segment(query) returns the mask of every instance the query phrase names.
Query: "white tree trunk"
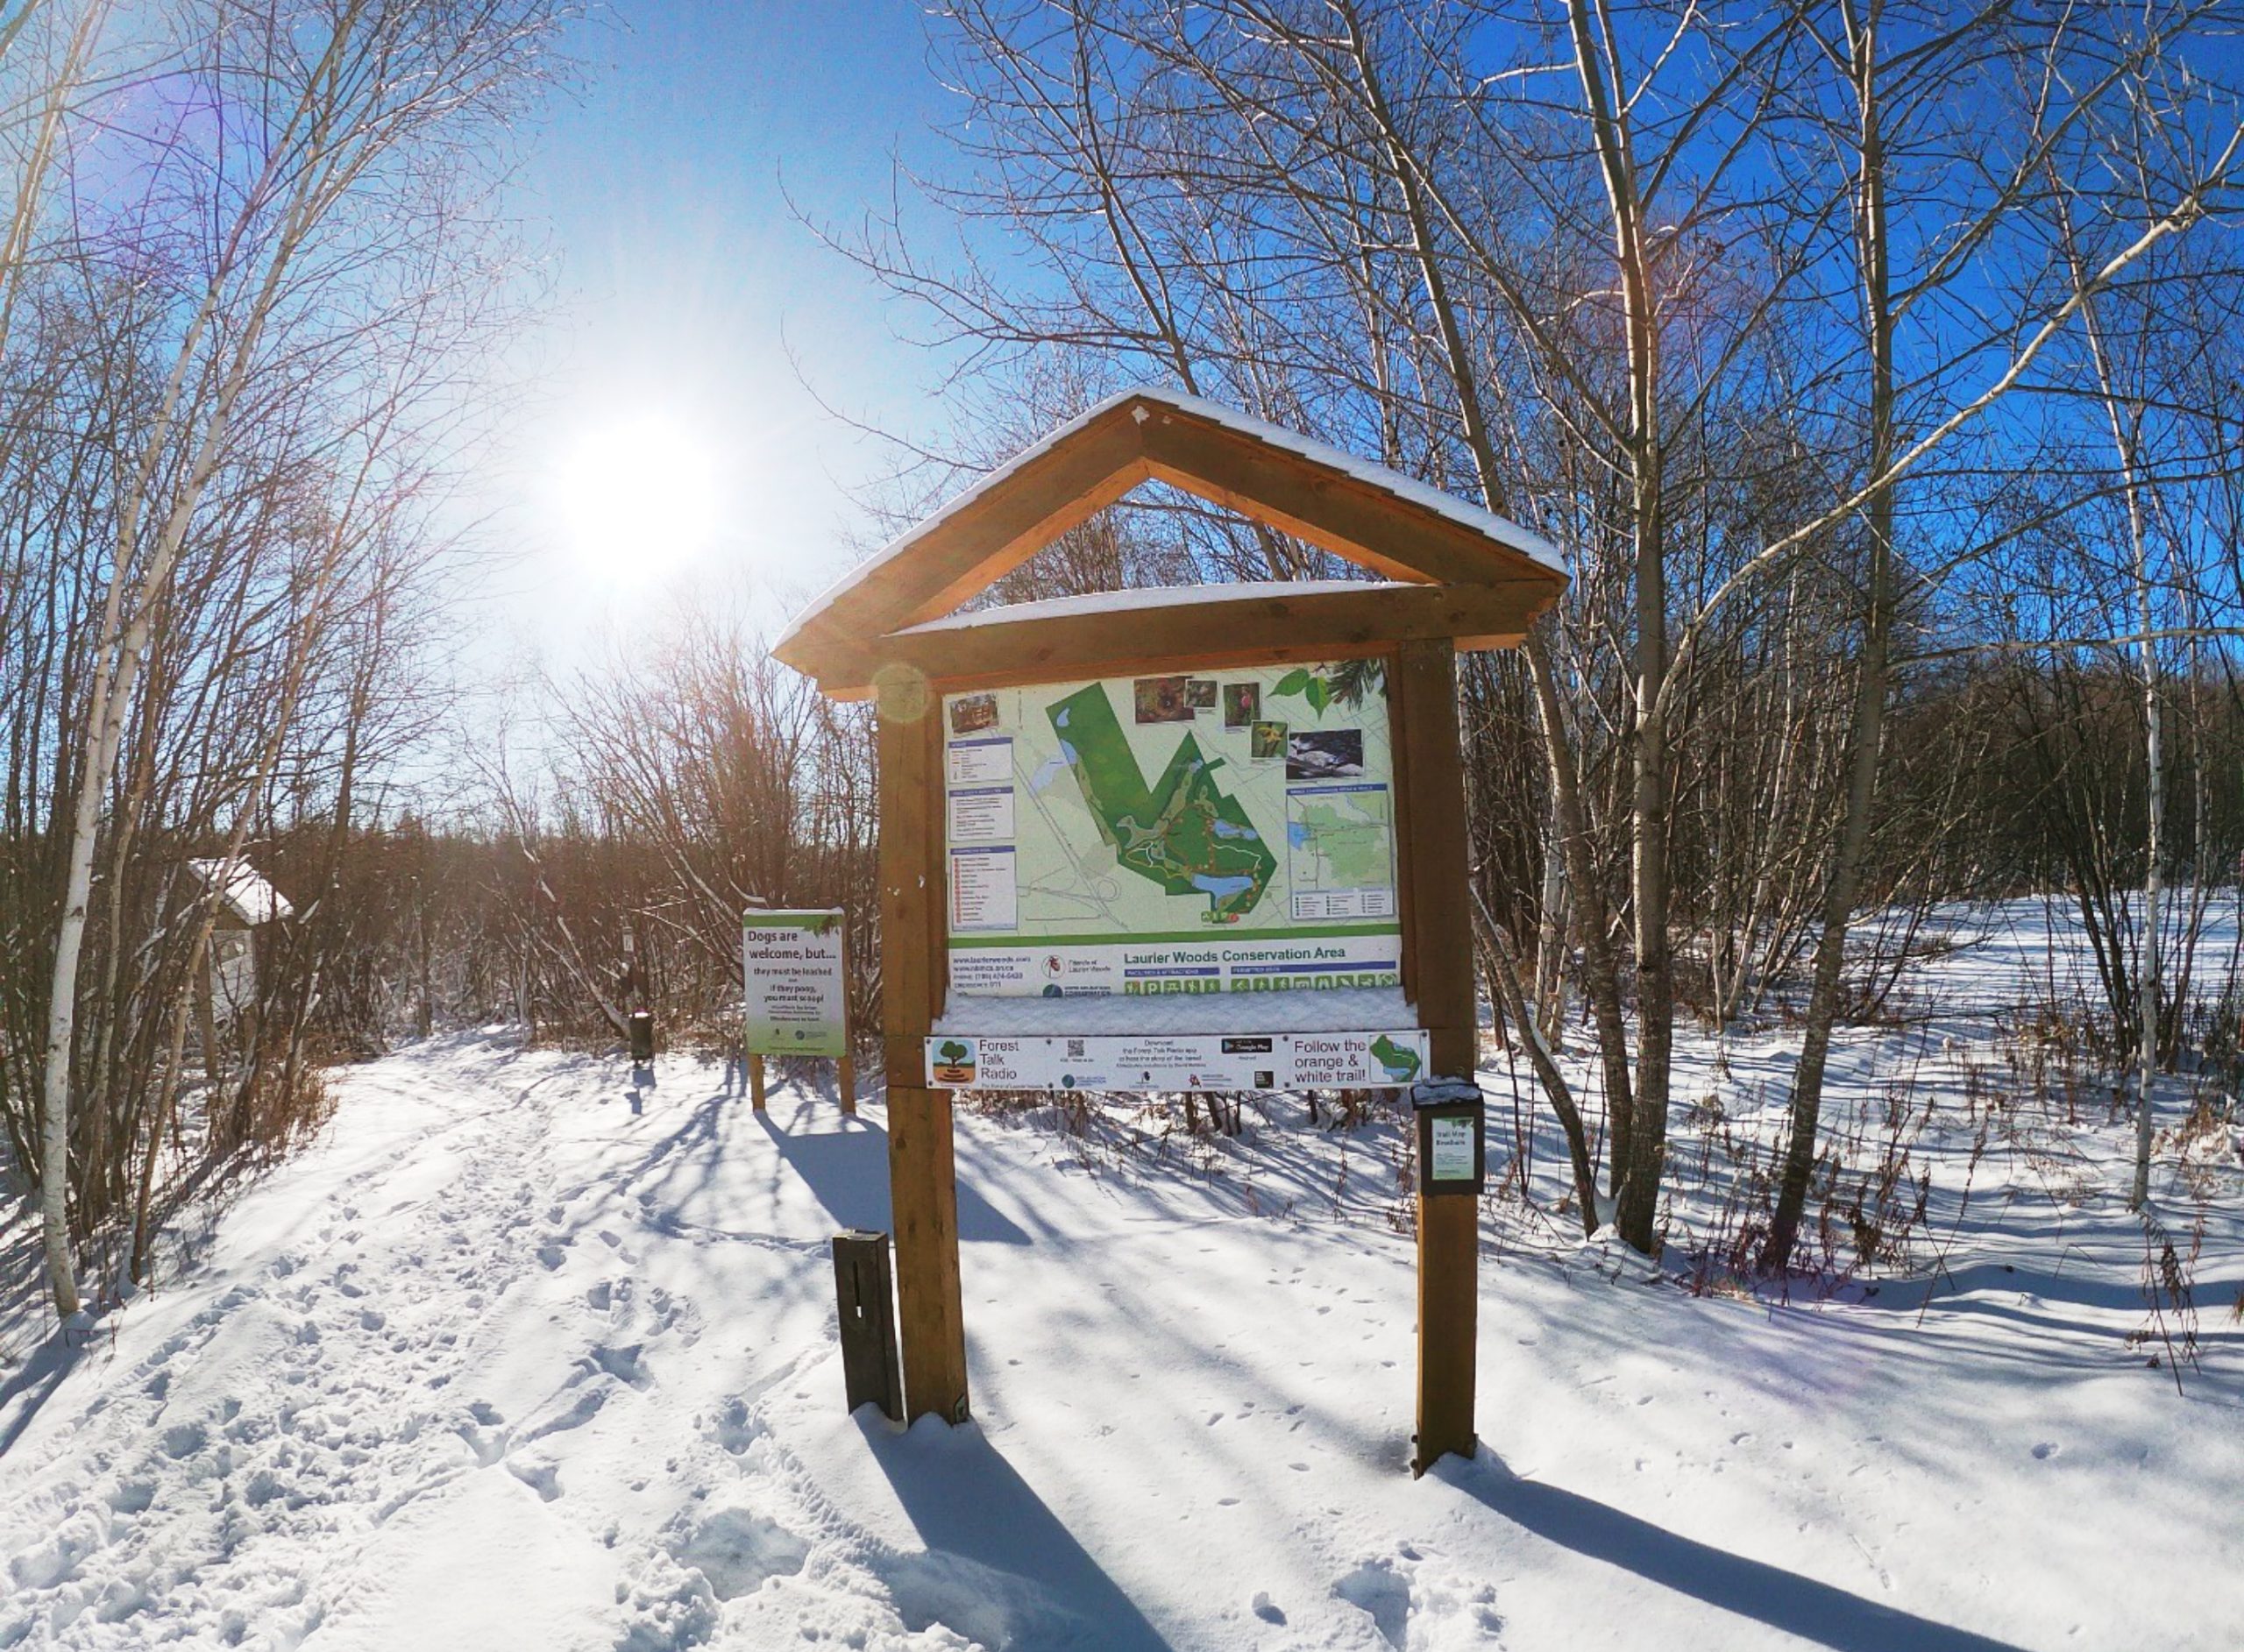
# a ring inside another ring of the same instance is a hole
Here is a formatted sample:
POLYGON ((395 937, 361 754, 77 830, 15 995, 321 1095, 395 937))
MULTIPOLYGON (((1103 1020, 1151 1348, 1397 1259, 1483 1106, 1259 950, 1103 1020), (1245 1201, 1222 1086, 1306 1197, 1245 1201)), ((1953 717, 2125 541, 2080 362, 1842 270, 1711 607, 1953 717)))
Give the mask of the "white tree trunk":
POLYGON ((2154 638, 2153 594, 2148 560, 2148 540, 2131 496, 2131 525, 2135 531, 2136 569, 2141 635, 2139 649, 2146 728, 2148 830, 2142 939, 2139 971, 2139 1095, 2134 1179, 2129 1199, 2130 1209, 2142 1211, 2149 1200, 2149 1171, 2154 1136, 2153 1089, 2158 1054, 2159 1009, 2162 973, 2161 921, 2161 850, 2164 803, 2162 718, 2158 699, 2158 665, 2154 638))
MULTIPOLYGON (((57 1315, 67 1320, 81 1307, 70 1250, 67 1209, 71 1087, 78 968, 90 903, 90 884, 101 802, 112 774, 124 706, 129 698, 134 656, 128 647, 97 670, 88 708, 89 746, 73 816, 63 908, 56 938, 44 1056, 40 1179, 40 1225, 44 1258, 57 1315)), ((104 641, 114 638, 123 584, 121 578, 112 584, 104 614, 104 641)))

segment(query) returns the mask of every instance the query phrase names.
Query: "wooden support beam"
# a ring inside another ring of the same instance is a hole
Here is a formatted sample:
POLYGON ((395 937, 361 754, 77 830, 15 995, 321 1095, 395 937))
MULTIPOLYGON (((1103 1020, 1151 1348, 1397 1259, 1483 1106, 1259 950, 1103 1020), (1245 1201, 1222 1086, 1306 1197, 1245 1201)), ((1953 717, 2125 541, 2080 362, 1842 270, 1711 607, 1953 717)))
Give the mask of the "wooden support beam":
MULTIPOLYGON (((1469 864, 1452 649, 1444 642, 1410 642, 1398 649, 1390 667, 1389 694, 1395 738, 1400 866, 1402 870, 1412 990, 1422 1024, 1428 1031, 1431 1076, 1472 1079, 1477 1066, 1477 1029, 1470 921, 1469 864)), ((1478 1199, 1469 1193, 1441 1193, 1418 1195, 1418 1353, 1415 1472, 1422 1472, 1446 1452, 1469 1457, 1474 1453, 1477 1333, 1478 1199)))
POLYGON ((824 622, 782 640, 774 653, 785 663, 815 677, 821 675, 815 662, 821 650, 946 614, 1059 536, 1148 479, 1139 424, 1127 407, 1118 407, 1059 444, 1033 452, 898 542, 877 565, 880 577, 863 579, 836 596, 824 622))
POLYGON ((1035 604, 1033 613, 1010 620, 1004 610, 920 627, 869 641, 861 650, 818 656, 820 687, 832 696, 854 698, 870 691, 878 663, 891 660, 914 668, 950 691, 1100 677, 1297 663, 1384 655, 1403 640, 1468 640, 1476 646, 1509 646, 1556 597, 1557 586, 1542 579, 1452 586, 1367 583, 1353 588, 1209 587, 1201 601, 1161 600, 1120 613, 1101 598, 1035 604))
MULTIPOLYGON (((1005 465, 899 540, 812 608, 774 648, 775 656, 838 698, 862 697, 885 638, 948 614, 1054 540, 1149 479, 1157 479, 1310 542, 1393 580, 1457 586, 1524 584, 1554 596, 1565 581, 1534 536, 1412 480, 1284 433, 1218 417, 1211 409, 1147 391, 1102 407, 1005 465)), ((1489 648, 1516 642, 1525 622, 1507 613, 1474 630, 1438 633, 1489 648)), ((1300 656, 1232 654, 1232 664, 1345 657, 1366 642, 1323 640, 1300 656)), ((1123 663, 1134 671, 1148 669, 1157 650, 1143 649, 1123 663)), ((1381 640, 1409 640, 1421 634, 1408 628, 1381 640)), ((1197 651, 1182 646, 1170 651, 1180 660, 1197 651)))
POLYGON ((752 1110, 759 1113, 766 1110, 766 1074, 763 1055, 752 1053, 748 1056, 748 1077, 752 1110))
POLYGON ((969 1405, 959 1262, 950 1096, 925 1087, 922 1045, 942 999, 939 970, 945 897, 941 838, 940 707, 920 679, 893 681, 882 694, 877 729, 880 818, 879 862, 884 947, 884 1023, 887 1044, 889 1153, 901 1349, 907 1414, 964 1421, 969 1405))
POLYGON ((1393 578, 1469 584, 1537 570, 1523 557, 1498 557, 1483 533, 1454 518, 1419 507, 1360 476, 1324 466, 1226 425, 1174 408, 1155 408, 1142 429, 1147 462, 1152 476, 1393 578))
POLYGON ((899 1305, 899 1328, 908 1417, 935 1415, 955 1424, 969 1416, 956 1218, 952 1103, 949 1091, 891 1085, 888 1093, 889 1156, 899 1305))

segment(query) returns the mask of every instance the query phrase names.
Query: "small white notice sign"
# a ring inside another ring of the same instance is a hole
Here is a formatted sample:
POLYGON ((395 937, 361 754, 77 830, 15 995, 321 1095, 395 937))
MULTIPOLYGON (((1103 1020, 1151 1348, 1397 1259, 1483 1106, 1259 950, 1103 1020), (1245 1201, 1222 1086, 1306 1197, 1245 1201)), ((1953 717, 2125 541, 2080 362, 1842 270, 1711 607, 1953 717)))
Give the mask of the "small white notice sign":
POLYGON ((844 915, 838 910, 751 911, 743 918, 742 951, 747 1053, 757 1055, 808 1055, 838 1058, 849 1053, 846 983, 843 956, 844 915))
POLYGON ((1470 1117, 1436 1117, 1429 1120, 1431 1137, 1428 1175, 1436 1181, 1470 1182, 1475 1179, 1474 1149, 1475 1124, 1470 1117))

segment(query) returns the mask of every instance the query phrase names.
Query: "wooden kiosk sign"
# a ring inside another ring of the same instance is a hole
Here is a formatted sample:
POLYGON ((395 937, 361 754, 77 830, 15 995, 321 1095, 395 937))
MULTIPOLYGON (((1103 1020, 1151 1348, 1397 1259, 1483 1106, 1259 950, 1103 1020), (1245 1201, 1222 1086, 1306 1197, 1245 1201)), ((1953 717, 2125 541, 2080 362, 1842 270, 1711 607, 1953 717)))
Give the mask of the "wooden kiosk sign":
POLYGON ((1202 400, 1140 389, 1104 401, 1012 460, 853 572, 795 621, 774 652, 834 697, 877 698, 884 1031, 901 1358, 909 1414, 968 1415, 949 1092, 965 1087, 1176 1091, 1371 1087, 1410 1089, 1421 1110, 1422 1154, 1417 1468, 1473 1449, 1478 1188, 1481 1163, 1466 826, 1455 698, 1454 650, 1512 647, 1565 585, 1554 550, 1528 531, 1402 475, 1202 400), (1151 479, 1182 488, 1360 564, 1376 578, 1140 590, 957 611, 1047 543, 1151 479))

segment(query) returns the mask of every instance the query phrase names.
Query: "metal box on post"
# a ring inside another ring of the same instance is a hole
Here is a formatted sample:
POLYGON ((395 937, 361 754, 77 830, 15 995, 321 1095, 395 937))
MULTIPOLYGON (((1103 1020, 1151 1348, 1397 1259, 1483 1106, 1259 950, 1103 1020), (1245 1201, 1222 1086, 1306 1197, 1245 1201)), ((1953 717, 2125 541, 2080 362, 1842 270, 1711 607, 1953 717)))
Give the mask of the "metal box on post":
POLYGON ((1419 1187, 1421 1194, 1480 1193, 1485 1185, 1485 1104, 1479 1087, 1466 1081, 1433 1080, 1414 1085, 1411 1095, 1417 1125, 1419 1187))
POLYGON ((849 1230, 833 1236, 832 1245, 837 1287, 838 1310, 848 1408, 852 1411, 870 1400, 893 1422, 903 1420, 902 1388, 896 1326, 889 1235, 881 1231, 849 1230))

